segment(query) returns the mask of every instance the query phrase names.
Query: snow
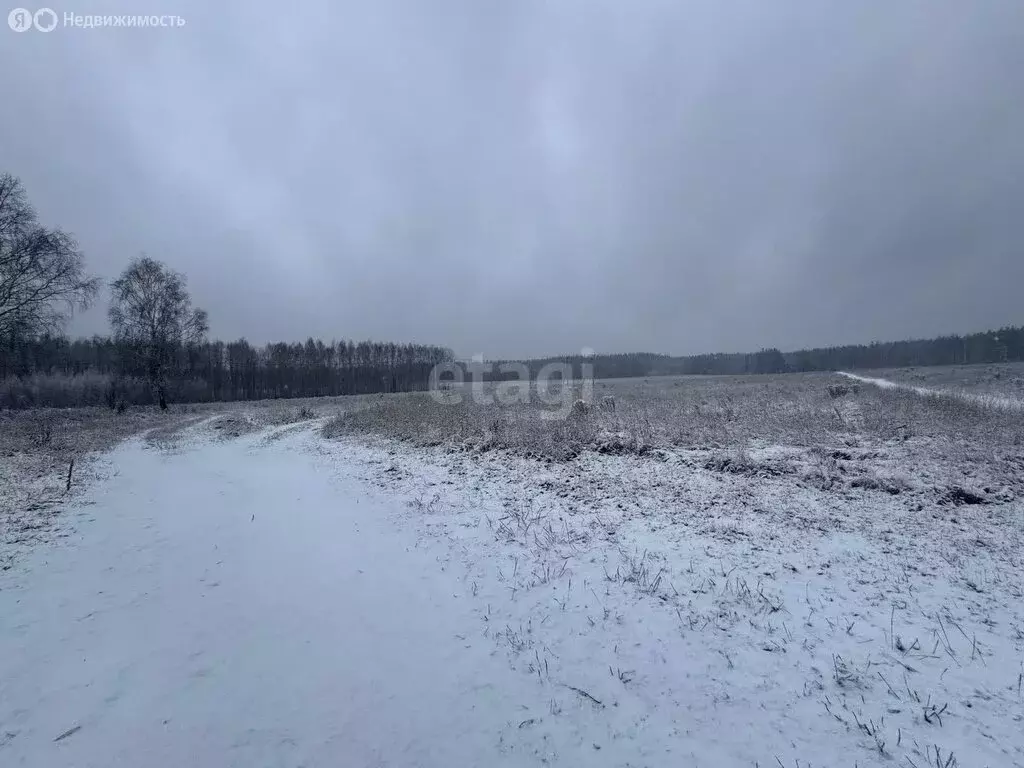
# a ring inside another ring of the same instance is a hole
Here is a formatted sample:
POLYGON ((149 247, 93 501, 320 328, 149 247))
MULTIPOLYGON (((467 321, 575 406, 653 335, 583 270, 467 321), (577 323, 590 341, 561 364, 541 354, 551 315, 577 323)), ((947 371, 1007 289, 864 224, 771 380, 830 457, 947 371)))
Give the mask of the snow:
MULTIPOLYGON (((609 765, 770 765, 778 759, 787 766, 889 765, 894 759, 917 765, 943 764, 992 766, 1024 764, 1021 631, 1020 509, 1013 505, 976 514, 960 509, 952 524, 985 546, 958 545, 957 535, 934 515, 909 514, 906 502, 883 493, 844 496, 794 488, 788 478, 744 478, 697 470, 680 455, 660 462, 630 457, 591 457, 576 464, 542 466, 500 454, 471 457, 425 452, 412 456, 384 443, 366 467, 386 487, 404 491, 434 536, 461 548, 465 579, 487 590, 493 621, 512 628, 533 624, 532 646, 550 658, 553 679, 570 679, 615 708, 600 710, 623 757, 609 765), (551 522, 561 544, 546 553, 534 537, 502 534, 498 521, 522 519, 523 500, 538 529, 551 522), (618 671, 629 671, 630 682, 620 685, 618 671), (941 726, 931 713, 944 707, 941 726)), ((509 653, 515 667, 529 674, 535 664, 531 650, 509 653)))
MULTIPOLYGON (((0 580, 0 764, 18 766, 454 766, 469 765, 832 766, 915 765, 1024 766, 1023 643, 1020 505, 958 509, 953 521, 913 513, 902 500, 881 492, 840 495, 794 485, 789 477, 753 478, 706 470, 683 450, 652 458, 585 455, 578 462, 549 464, 502 454, 451 453, 365 438, 324 441, 308 423, 264 430, 229 441, 211 438, 209 425, 194 426, 184 443, 171 451, 133 440, 105 457, 106 475, 79 501, 69 536, 24 555, 0 580)), ((785 453, 770 446, 752 456, 761 462, 785 453)))
POLYGON ((992 394, 978 394, 959 390, 937 389, 915 386, 882 378, 862 376, 846 372, 838 372, 841 376, 863 383, 871 384, 886 389, 898 389, 912 392, 924 396, 941 396, 950 397, 992 408, 1011 410, 1024 410, 1024 401, 1014 397, 992 394))
POLYGON ((337 473, 282 444, 259 451, 235 442, 167 456, 132 442, 109 457, 117 476, 98 490, 80 514, 76 541, 38 554, 22 571, 2 581, 0 652, 2 761, 5 766, 360 765, 452 765, 501 764, 497 738, 532 705, 543 706, 530 680, 518 677, 485 646, 458 637, 472 624, 467 603, 459 599, 428 549, 415 549, 412 536, 388 524, 388 508, 337 473))

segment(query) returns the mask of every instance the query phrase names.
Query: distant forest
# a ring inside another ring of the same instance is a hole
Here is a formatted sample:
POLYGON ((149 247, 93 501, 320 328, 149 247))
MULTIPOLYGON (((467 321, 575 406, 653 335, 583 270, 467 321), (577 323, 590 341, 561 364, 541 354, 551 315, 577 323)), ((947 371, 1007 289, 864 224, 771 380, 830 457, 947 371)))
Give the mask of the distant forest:
MULTIPOLYGON (((347 395, 427 389, 431 371, 437 364, 453 359, 451 350, 435 346, 365 341, 328 342, 310 339, 303 343, 274 343, 256 347, 243 339, 227 343, 215 341, 176 347, 171 356, 168 396, 172 402, 202 402, 347 395)), ((157 398, 147 379, 143 357, 111 337, 71 340, 61 337, 47 336, 0 349, 0 407, 30 407, 34 405, 86 405, 155 404, 157 398)))
MULTIPOLYGON (((453 362, 452 350, 437 346, 366 341, 325 342, 310 338, 304 343, 274 343, 256 347, 243 340, 231 342, 209 341, 176 347, 170 369, 175 372, 168 386, 170 399, 181 403, 343 395, 426 390, 435 365, 453 362)), ((674 375, 733 375, 1024 361, 1024 328, 1017 327, 962 336, 812 349, 785 353, 773 348, 750 354, 713 354, 677 357, 648 353, 556 357, 523 361, 534 375, 547 363, 568 362, 578 376, 584 363, 591 363, 596 378, 674 375)), ((155 397, 137 356, 111 337, 71 340, 63 336, 45 336, 0 346, 0 407, 106 405, 155 403, 155 397)), ((483 377, 492 381, 502 377, 496 373, 483 377)))
MULTIPOLYGON (((427 389, 437 364, 456 364, 451 349, 439 346, 369 341, 323 341, 310 338, 304 343, 272 343, 256 347, 243 339, 227 343, 208 340, 208 312, 193 306, 185 276, 144 255, 131 261, 117 279, 108 284, 110 335, 70 341, 64 333, 71 311, 94 304, 104 286, 99 277, 90 274, 73 235, 41 223, 19 178, 0 173, 0 408, 59 407, 102 405, 120 409, 132 404, 226 401, 398 392, 427 389)), ((1024 328, 1006 328, 963 336, 813 349, 784 353, 772 348, 749 354, 713 354, 679 357, 643 353, 561 357, 524 361, 534 377, 549 362, 571 363, 576 377, 588 362, 597 378, 708 374, 750 374, 999 362, 1024 360, 1024 328)))
MULTIPOLYGON (((964 336, 953 335, 923 340, 913 340, 818 348, 786 352, 771 348, 752 353, 724 353, 687 356, 672 356, 650 353, 635 353, 599 355, 589 358, 573 355, 523 361, 534 376, 545 364, 561 362, 569 363, 577 376, 585 363, 592 364, 595 378, 614 378, 671 375, 728 375, 823 371, 1024 361, 1024 327, 1008 327, 964 336)), ((496 362, 494 373, 483 377, 492 380, 515 377, 499 375, 496 362)))

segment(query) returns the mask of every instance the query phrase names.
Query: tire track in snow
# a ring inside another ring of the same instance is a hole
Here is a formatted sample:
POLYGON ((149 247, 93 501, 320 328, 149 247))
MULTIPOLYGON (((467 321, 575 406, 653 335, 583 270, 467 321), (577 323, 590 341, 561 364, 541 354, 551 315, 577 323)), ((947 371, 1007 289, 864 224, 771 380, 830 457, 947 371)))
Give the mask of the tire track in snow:
POLYGON ((959 390, 944 390, 927 388, 896 382, 886 379, 862 376, 838 370, 838 374, 853 380, 887 389, 896 389, 913 392, 921 396, 930 397, 945 397, 981 405, 985 407, 1002 410, 1019 411, 1024 410, 1024 401, 1015 398, 995 395, 981 395, 959 390))

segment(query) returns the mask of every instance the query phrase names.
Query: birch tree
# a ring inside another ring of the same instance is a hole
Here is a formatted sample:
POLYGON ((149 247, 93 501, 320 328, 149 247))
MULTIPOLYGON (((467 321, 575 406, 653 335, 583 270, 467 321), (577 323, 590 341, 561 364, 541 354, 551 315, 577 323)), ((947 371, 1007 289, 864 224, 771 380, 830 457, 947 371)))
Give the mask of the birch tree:
POLYGON ((185 276, 168 268, 157 260, 143 256, 131 262, 118 279, 110 283, 111 299, 109 317, 114 336, 124 354, 136 357, 135 363, 143 369, 162 409, 167 409, 167 384, 176 367, 180 352, 187 346, 202 342, 208 330, 207 312, 192 306, 185 276))

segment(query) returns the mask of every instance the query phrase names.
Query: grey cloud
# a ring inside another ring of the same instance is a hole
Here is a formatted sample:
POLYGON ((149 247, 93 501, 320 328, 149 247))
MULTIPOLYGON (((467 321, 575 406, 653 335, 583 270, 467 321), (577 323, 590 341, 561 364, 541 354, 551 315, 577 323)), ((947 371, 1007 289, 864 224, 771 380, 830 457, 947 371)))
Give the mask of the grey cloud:
MULTIPOLYGON (((209 309, 214 335, 257 340, 352 336, 444 343, 464 354, 536 355, 581 349, 693 352, 826 344, 973 330, 1023 321, 1016 293, 1024 275, 1018 244, 1024 239, 1024 105, 1018 94, 1024 63, 1024 6, 1013 0, 882 3, 596 1, 387 0, 361 3, 87 3, 58 13, 175 13, 187 20, 181 29, 59 29, 51 33, 0 34, 0 67, 17 74, 0 84, 2 168, 20 174, 45 219, 77 233, 94 269, 110 277, 141 250, 187 273, 197 303, 209 309)), ((104 329, 102 311, 77 319, 80 333, 104 329)))

